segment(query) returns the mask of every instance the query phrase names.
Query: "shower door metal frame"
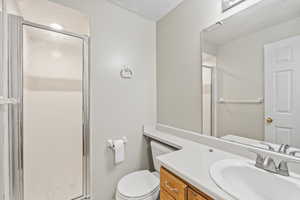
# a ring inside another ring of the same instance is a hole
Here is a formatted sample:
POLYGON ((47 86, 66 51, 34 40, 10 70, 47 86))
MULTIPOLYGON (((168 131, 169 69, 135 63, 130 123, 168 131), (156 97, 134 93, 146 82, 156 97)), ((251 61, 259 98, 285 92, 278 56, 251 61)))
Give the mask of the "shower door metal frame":
MULTIPOLYGON (((203 76, 203 68, 210 69, 211 81, 211 97, 210 104, 211 102, 210 109, 210 115, 211 113, 210 119, 211 123, 210 124, 210 136, 214 136, 214 130, 215 132, 214 125, 214 119, 215 115, 214 111, 215 103, 214 104, 215 97, 215 93, 214 95, 215 89, 215 67, 206 65, 202 65, 201 70, 202 76, 203 76)), ((203 133, 203 129, 204 125, 203 124, 204 114, 202 111, 202 131, 203 133)), ((202 109, 203 107, 203 99, 204 99, 203 95, 203 91, 202 92, 202 109)), ((203 86, 203 77, 200 77, 202 78, 202 88, 203 86)), ((202 89, 203 90, 203 87, 202 89)))
MULTIPOLYGON (((83 67, 82 76, 82 98, 83 102, 82 109, 82 142, 83 140, 82 152, 83 172, 82 195, 68 200, 79 200, 90 199, 91 187, 91 160, 90 131, 90 83, 89 79, 90 75, 90 38, 86 35, 82 35, 62 30, 57 30, 47 26, 39 24, 24 20, 23 19, 21 25, 21 29, 23 32, 24 26, 32 27, 38 29, 54 32, 68 36, 74 37, 82 40, 82 54, 83 58, 82 69, 83 67)), ((13 155, 10 159, 10 170, 12 175, 11 182, 16 183, 11 185, 11 196, 10 200, 24 200, 24 176, 23 141, 24 134, 23 131, 23 63, 23 59, 18 69, 20 73, 19 77, 20 81, 17 83, 10 83, 13 84, 18 84, 19 88, 18 93, 19 99, 18 106, 19 118, 18 122, 19 128, 18 126, 19 133, 11 137, 11 150, 10 154, 13 155)), ((23 56, 23 39, 24 35, 22 32, 21 45, 20 50, 23 56)), ((14 122, 9 121, 10 125, 14 122)))

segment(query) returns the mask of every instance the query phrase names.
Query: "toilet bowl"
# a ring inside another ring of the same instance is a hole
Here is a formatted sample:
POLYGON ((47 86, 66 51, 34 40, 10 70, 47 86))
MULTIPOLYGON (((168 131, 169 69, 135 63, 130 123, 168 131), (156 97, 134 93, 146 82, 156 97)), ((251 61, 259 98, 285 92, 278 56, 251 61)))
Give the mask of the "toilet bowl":
POLYGON ((141 171, 137 171, 132 173, 125 176, 119 181, 116 196, 116 200, 155 200, 158 198, 159 192, 159 178, 149 171, 147 170, 143 170, 141 171))
POLYGON ((156 171, 151 173, 149 170, 143 170, 134 172, 129 174, 125 176, 118 182, 116 194, 116 200, 157 200, 159 196, 160 185, 159 172, 160 166, 156 157, 160 155, 172 152, 174 149, 170 147, 154 141, 151 141, 151 146, 152 156, 154 167, 156 171))

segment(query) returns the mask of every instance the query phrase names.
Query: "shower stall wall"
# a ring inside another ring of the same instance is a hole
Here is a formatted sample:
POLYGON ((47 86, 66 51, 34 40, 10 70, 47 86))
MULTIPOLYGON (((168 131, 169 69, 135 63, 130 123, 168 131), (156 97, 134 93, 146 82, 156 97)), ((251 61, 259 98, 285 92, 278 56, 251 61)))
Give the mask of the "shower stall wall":
POLYGON ((15 99, 17 103, 9 105, 8 114, 9 168, 10 200, 57 200, 88 199, 90 192, 90 144, 89 121, 89 37, 59 30, 26 21, 20 17, 9 15, 8 20, 8 56, 9 60, 8 83, 8 98, 15 99))

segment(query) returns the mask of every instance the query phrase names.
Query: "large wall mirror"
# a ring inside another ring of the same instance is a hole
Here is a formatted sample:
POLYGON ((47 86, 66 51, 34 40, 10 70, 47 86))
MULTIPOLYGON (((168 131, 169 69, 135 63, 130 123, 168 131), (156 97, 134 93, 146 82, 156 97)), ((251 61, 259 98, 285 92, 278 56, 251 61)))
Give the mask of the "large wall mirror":
POLYGON ((202 59, 203 133, 209 135, 228 140, 256 146, 257 147, 271 149, 300 157, 300 153, 295 152, 300 146, 300 0, 265 0, 224 20, 216 23, 204 30, 201 35, 202 39, 202 59))

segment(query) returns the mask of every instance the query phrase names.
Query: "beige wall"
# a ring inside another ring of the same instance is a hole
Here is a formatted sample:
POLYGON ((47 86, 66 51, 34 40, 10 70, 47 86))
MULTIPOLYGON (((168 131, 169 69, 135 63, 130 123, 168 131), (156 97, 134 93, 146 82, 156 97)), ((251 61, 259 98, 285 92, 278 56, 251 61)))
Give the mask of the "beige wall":
MULTIPOLYGON (((218 97, 222 97, 226 99, 255 99, 264 97, 264 59, 263 46, 267 44, 300 34, 300 17, 287 22, 273 26, 231 41, 229 41, 225 44, 218 47, 217 52, 218 84, 218 97)), ((231 134, 254 139, 263 140, 264 138, 264 107, 262 104, 256 105, 218 104, 218 108, 217 112, 218 122, 217 132, 219 137, 226 135, 231 134)))
POLYGON ((80 1, 66 0, 55 0, 66 5, 71 5, 80 9, 90 17, 91 53, 91 111, 92 153, 93 171, 92 176, 93 200, 109 200, 113 199, 114 194, 118 180, 126 174, 138 170, 148 168, 148 156, 142 130, 142 124, 152 124, 156 122, 156 52, 155 23, 144 19, 126 10, 120 8, 111 4, 105 0, 80 1), (116 166, 113 163, 113 155, 111 150, 107 148, 106 139, 115 139, 120 138, 127 135, 129 141, 126 146, 126 161, 116 166), (123 64, 128 64, 134 69, 134 77, 130 80, 120 79, 119 73, 123 64))
POLYGON ((249 0, 232 9, 224 14, 221 11, 221 0, 186 0, 180 6, 157 23, 157 73, 158 95, 158 122, 180 128, 194 131, 201 132, 201 85, 200 34, 201 30, 223 18, 231 15, 261 0, 249 0))

